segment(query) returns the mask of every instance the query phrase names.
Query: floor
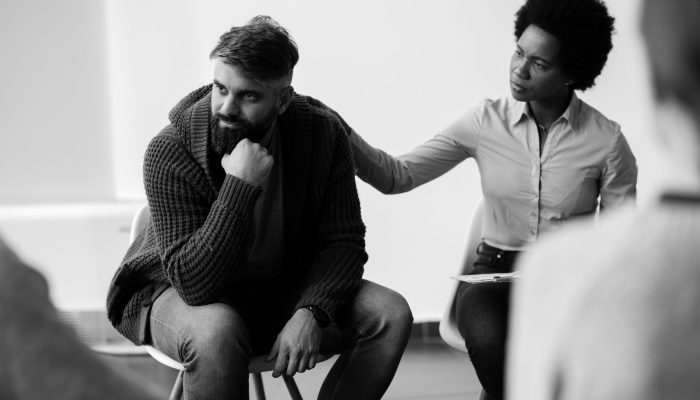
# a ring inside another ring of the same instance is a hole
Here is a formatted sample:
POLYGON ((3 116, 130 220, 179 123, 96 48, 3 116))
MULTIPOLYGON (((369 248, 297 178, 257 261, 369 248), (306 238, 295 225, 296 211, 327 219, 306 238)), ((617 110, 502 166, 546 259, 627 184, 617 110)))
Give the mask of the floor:
MULTIPOLYGON (((383 399, 430 400, 476 400, 481 390, 472 367, 465 354, 449 348, 437 338, 422 338, 411 340, 394 379, 383 399)), ((166 400, 175 377, 175 371, 159 364, 148 356, 103 356, 104 359, 119 371, 138 381, 157 386, 166 400)), ((330 359, 320 364, 312 371, 296 375, 295 379, 304 398, 315 399, 321 383, 335 359, 330 359)), ((274 379, 269 372, 262 375, 267 398, 270 400, 290 398, 282 379, 274 379)), ((251 399, 255 399, 254 391, 251 382, 251 399)))

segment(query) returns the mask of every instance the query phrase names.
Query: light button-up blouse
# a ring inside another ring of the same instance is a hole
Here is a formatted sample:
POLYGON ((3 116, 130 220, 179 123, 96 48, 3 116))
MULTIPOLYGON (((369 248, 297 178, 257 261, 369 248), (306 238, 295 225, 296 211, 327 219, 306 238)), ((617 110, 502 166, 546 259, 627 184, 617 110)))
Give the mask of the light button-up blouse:
POLYGON ((384 193, 399 193, 408 191, 440 176, 467 158, 473 156, 479 168, 485 209, 482 237, 487 244, 508 250, 523 250, 541 234, 554 229, 567 219, 594 214, 600 202, 601 211, 617 206, 636 195, 637 166, 635 158, 618 125, 581 100, 574 94, 567 109, 551 126, 541 154, 537 126, 526 103, 511 99, 485 100, 471 109, 433 138, 405 154, 395 157, 371 146, 353 131, 350 137, 357 168, 357 176, 384 193))

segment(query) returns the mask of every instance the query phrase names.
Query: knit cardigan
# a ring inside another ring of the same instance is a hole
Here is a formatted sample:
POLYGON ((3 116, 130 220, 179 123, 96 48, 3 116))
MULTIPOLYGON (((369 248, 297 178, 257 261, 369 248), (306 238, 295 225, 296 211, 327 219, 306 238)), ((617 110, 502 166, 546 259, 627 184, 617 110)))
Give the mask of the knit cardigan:
MULTIPOLYGON (((211 84, 189 93, 170 113, 170 124, 151 140, 144 159, 144 183, 152 218, 129 248, 110 285, 107 300, 108 318, 117 330, 136 344, 144 344, 151 301, 165 288, 173 287, 186 304, 195 306, 216 303, 227 291, 235 290, 239 267, 245 259, 246 246, 251 238, 254 205, 261 193, 261 189, 231 175, 224 174, 220 162, 221 157, 213 152, 210 142, 211 110, 211 84)), ((289 107, 277 120, 281 138, 284 162, 283 185, 285 256, 284 276, 289 276, 289 290, 299 293, 297 306, 316 304, 333 317, 336 311, 358 288, 367 256, 364 247, 365 226, 362 221, 354 176, 354 166, 347 136, 347 127, 335 113, 313 98, 295 94, 289 107)))

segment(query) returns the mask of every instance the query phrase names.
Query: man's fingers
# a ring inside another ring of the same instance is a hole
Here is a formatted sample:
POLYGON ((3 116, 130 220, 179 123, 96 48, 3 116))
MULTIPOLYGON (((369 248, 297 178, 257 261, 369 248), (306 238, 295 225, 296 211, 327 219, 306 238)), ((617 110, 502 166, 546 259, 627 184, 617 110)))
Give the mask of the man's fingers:
POLYGON ((297 351, 291 351, 289 357, 286 373, 289 376, 294 376, 294 375, 297 371, 298 366, 300 359, 301 354, 297 351))
POLYGON ((271 350, 265 359, 268 363, 269 362, 275 359, 279 350, 279 338, 278 338, 273 345, 272 349, 271 350))
POLYGON ((286 347, 280 345, 280 348, 277 354, 277 358, 276 359, 275 364, 272 375, 276 378, 282 375, 287 370, 288 356, 289 356, 288 351, 286 347))
POLYGON ((311 355, 308 353, 303 353, 299 358, 299 362, 297 368, 297 372, 301 373, 305 372, 308 368, 309 356, 311 355))
POLYGON ((314 368, 317 362, 318 357, 318 353, 314 353, 309 356, 308 365, 308 369, 310 370, 314 368))

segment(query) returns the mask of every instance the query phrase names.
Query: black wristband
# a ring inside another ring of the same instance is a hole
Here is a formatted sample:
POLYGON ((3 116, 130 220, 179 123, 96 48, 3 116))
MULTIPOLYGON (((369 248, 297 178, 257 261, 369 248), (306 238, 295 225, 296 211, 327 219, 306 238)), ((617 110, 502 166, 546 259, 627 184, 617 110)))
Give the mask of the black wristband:
POLYGON ((314 318, 319 324, 323 329, 330 324, 331 320, 328 314, 324 310, 317 306, 313 305, 306 305, 299 308, 304 308, 310 310, 314 318))

